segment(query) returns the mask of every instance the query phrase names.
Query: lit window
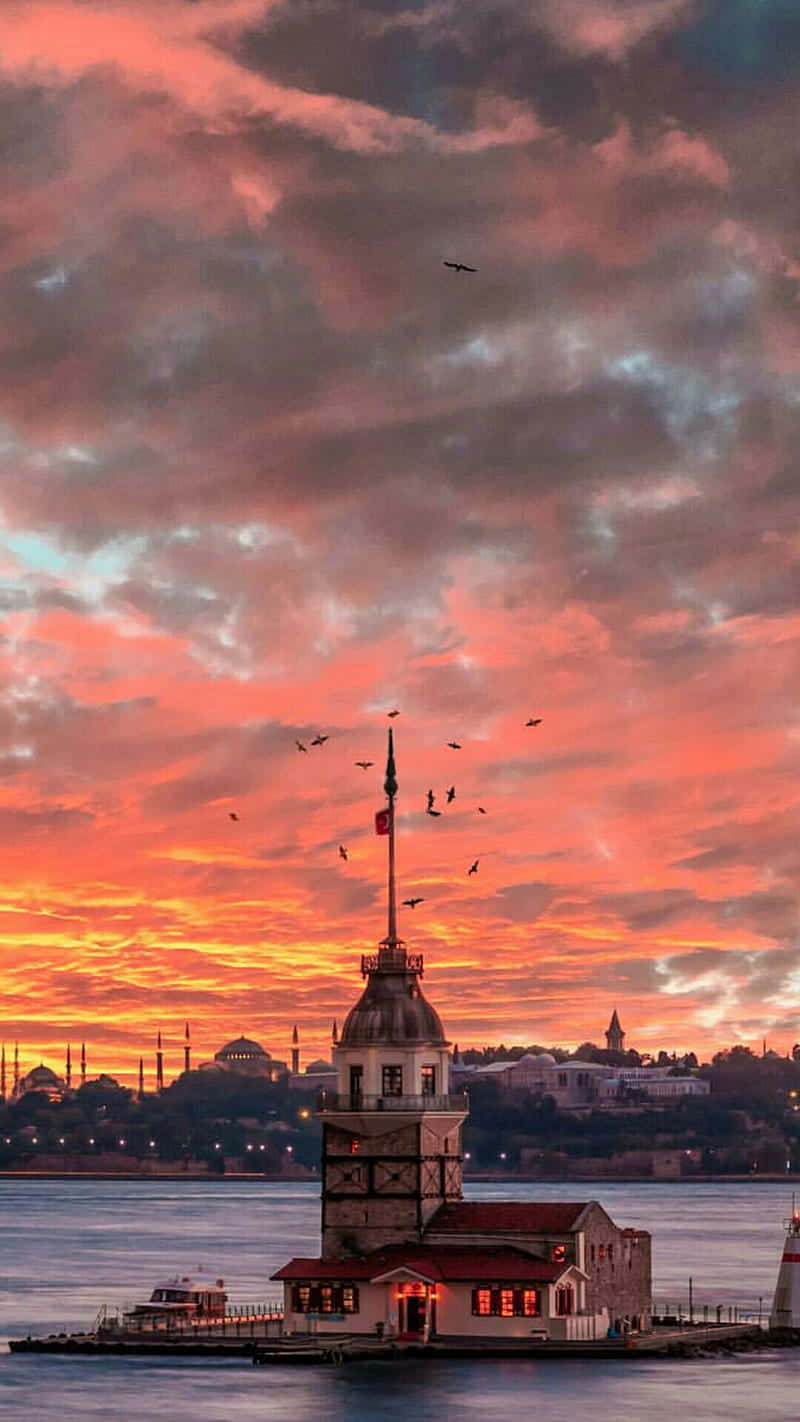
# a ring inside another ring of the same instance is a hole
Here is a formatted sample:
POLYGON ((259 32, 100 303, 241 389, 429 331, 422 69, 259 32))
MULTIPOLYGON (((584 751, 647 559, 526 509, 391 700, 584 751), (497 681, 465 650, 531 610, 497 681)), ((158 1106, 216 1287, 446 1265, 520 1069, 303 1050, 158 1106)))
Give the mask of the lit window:
POLYGON ((333 1313, 333 1290, 331 1286, 322 1285, 320 1289, 320 1311, 323 1313, 333 1313))
POLYGON ((434 1065, 424 1065, 421 1070, 421 1085, 422 1095, 431 1096, 435 1095, 436 1089, 436 1069, 434 1065))
POLYGON ((489 1316, 492 1312, 492 1297, 491 1290, 487 1288, 473 1290, 473 1313, 480 1316, 489 1316))
POLYGON ((526 1317, 533 1317, 539 1315, 539 1305, 538 1290, 528 1288, 522 1290, 522 1315, 526 1317))
POLYGON ((566 1246, 562 1244, 554 1245, 551 1250, 551 1262, 560 1263, 566 1262, 566 1246))
POLYGON ((514 1317, 514 1291, 511 1289, 500 1289, 499 1312, 501 1317, 514 1317))
POLYGON ((605 1245, 601 1244, 598 1247, 598 1257, 600 1262, 604 1262, 606 1255, 606 1249, 605 1245))
POLYGON ((345 1313, 354 1313, 358 1312, 358 1290, 353 1286, 346 1285, 342 1287, 341 1296, 341 1310, 345 1313))
POLYGON ((350 1154, 357 1154, 359 1151, 360 1143, 358 1138, 351 1138, 350 1145, 350 1154))
POLYGON ((294 1306, 296 1312, 307 1313, 311 1310, 311 1291, 310 1286, 304 1285, 296 1286, 295 1293, 294 1306))

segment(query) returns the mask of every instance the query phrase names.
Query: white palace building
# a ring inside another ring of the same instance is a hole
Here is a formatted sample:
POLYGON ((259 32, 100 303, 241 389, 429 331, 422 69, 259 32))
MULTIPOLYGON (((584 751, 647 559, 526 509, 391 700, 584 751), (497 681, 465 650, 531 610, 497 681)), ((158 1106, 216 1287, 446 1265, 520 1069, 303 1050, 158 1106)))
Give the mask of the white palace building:
POLYGON ((322 1245, 319 1257, 292 1259, 273 1276, 284 1284, 284 1330, 288 1333, 349 1333, 419 1341, 471 1339, 583 1340, 650 1328, 650 1234, 617 1227, 597 1202, 473 1202, 462 1199, 462 1126, 468 1111, 466 1094, 449 1094, 449 1047, 440 1018, 422 993, 423 957, 408 952, 396 929, 394 846, 395 769, 391 731, 385 788, 388 799, 389 895, 388 933, 376 953, 362 957, 363 993, 347 1017, 334 1056, 338 1089, 322 1095, 322 1245))

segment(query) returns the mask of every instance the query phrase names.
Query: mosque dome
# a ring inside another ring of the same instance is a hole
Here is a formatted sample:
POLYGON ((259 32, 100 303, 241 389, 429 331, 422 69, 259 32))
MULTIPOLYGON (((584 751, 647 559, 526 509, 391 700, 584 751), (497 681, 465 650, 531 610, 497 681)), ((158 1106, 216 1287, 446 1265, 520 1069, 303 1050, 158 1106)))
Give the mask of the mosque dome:
POLYGON ((28 1089, 32 1090, 63 1087, 63 1080, 51 1069, 43 1064, 32 1069, 24 1079, 28 1089))
POLYGON ((551 1053, 545 1052, 537 1054, 527 1054, 522 1060, 528 1061, 533 1060, 538 1066, 551 1066, 556 1065, 556 1059, 551 1053))
POLYGON ((443 1047, 447 1045, 440 1017, 423 995, 419 987, 416 973, 407 969, 381 966, 378 970, 371 972, 364 992, 345 1020, 340 1039, 340 1047, 398 1044, 408 1045, 416 1043, 443 1047))
POLYGON ((257 1042, 243 1036, 230 1042, 221 1048, 215 1055, 215 1061, 224 1062, 267 1062, 271 1059, 270 1054, 257 1042))

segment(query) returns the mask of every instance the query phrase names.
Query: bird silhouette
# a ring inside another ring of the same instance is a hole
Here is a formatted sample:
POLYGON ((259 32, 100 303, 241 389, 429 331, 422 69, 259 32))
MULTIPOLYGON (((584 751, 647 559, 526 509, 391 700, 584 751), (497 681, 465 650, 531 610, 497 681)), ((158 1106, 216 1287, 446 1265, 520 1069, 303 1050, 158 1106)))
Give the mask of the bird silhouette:
POLYGON ((471 866, 468 871, 468 877, 478 872, 479 859, 476 859, 471 866))
POLYGON ((526 722, 526 727, 535 727, 542 723, 542 718, 529 718, 526 722))
POLYGON ((403 901, 403 904, 412 908, 413 909, 419 903, 425 900, 421 897, 413 897, 403 901))
POLYGON ((447 803, 451 804, 455 797, 455 786, 450 786, 447 792, 447 803))
POLYGON ((428 789, 427 794, 427 809, 430 810, 432 809, 435 801, 435 795, 432 789, 428 789))
POLYGON ((348 852, 346 848, 340 844, 339 847, 339 855, 342 860, 346 862, 348 859, 348 852))
POLYGON ((307 753, 307 748, 300 740, 296 740, 296 746, 299 752, 307 753))
POLYGON ((394 709, 386 714, 389 718, 393 718, 397 717, 400 713, 398 709, 394 709))
POLYGON ((231 811, 229 814, 229 818, 233 821, 239 822, 239 817, 237 813, 231 811))
POLYGON ((367 761, 358 761, 353 764, 365 770, 373 766, 375 762, 367 761))
POLYGON ((463 271, 473 273, 477 271, 477 269, 463 263, 444 260, 443 264, 447 267, 459 272, 463 271))
POLYGON ((460 749, 462 746, 454 741, 451 741, 446 744, 451 748, 456 749, 460 749))
POLYGON ((442 813, 432 808, 428 808, 426 812, 429 816, 434 817, 439 817, 442 813))
POLYGON ((311 742, 311 746, 321 746, 329 739, 329 735, 322 735, 320 732, 311 742))
POLYGON ((478 812, 485 815, 488 812, 482 807, 478 806, 477 808, 478 812))

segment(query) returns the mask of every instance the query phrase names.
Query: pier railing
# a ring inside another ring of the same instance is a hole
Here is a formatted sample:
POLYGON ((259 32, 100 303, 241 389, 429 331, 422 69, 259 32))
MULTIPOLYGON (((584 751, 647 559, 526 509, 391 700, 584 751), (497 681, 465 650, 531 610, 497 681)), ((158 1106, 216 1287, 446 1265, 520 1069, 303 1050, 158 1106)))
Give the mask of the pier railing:
POLYGON ((323 1090, 320 1094, 317 1108, 319 1115, 334 1111, 371 1112, 377 1111, 396 1112, 462 1112, 468 1109, 467 1092, 443 1095, 426 1094, 418 1095, 369 1095, 360 1093, 346 1094, 323 1090))
POLYGON ((283 1318, 283 1304, 275 1300, 252 1305, 245 1305, 226 1309, 225 1314, 207 1314, 178 1317, 158 1317, 125 1312, 120 1316, 101 1310, 96 1321, 95 1330, 100 1335, 119 1337, 157 1338, 165 1342, 211 1339, 262 1337, 281 1332, 283 1318))

